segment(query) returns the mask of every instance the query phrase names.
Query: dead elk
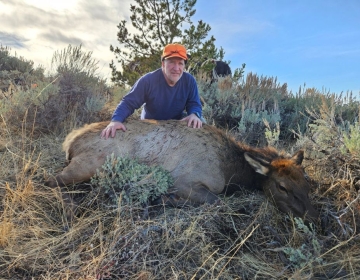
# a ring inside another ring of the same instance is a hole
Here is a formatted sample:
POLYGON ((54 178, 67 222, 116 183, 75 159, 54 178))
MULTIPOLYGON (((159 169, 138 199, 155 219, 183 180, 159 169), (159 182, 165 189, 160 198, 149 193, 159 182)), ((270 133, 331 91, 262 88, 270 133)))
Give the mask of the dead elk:
POLYGON ((93 123, 71 132, 66 138, 63 144, 63 148, 70 163, 61 173, 47 181, 47 185, 51 187, 61 187, 63 200, 67 208, 68 218, 72 220, 73 202, 64 189, 66 185, 72 184, 89 180, 104 163, 107 156, 113 154, 117 156, 129 156, 149 165, 160 165, 171 173, 175 182, 170 191, 177 199, 171 203, 178 205, 212 203, 218 200, 218 195, 230 186, 242 186, 254 189, 262 189, 281 211, 314 221, 318 218, 318 213, 312 205, 308 196, 310 188, 301 165, 303 158, 303 150, 298 151, 291 158, 271 147, 261 148, 254 148, 238 142, 225 134, 225 132, 210 125, 204 125, 202 129, 195 129, 187 127, 186 123, 178 121, 128 120, 126 124, 127 132, 118 131, 115 138, 104 139, 100 137, 100 132, 107 126, 108 122, 93 123))

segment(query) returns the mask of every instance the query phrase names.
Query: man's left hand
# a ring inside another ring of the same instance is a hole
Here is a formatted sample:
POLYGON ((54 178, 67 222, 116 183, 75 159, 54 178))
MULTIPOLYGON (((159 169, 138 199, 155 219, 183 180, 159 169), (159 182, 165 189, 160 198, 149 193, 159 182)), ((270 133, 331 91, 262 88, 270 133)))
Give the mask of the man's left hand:
POLYGON ((190 114, 190 115, 180 120, 181 121, 187 121, 188 127, 199 128, 203 127, 202 126, 202 121, 194 114, 190 114))

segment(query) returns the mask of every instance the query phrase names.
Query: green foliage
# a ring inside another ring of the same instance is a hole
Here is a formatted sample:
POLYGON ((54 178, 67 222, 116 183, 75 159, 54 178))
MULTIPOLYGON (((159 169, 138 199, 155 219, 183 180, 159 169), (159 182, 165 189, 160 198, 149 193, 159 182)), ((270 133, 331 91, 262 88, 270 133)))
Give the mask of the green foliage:
POLYGON ((96 96, 89 96, 91 97, 87 97, 85 101, 84 110, 86 111, 90 114, 98 112, 102 109, 105 104, 105 100, 103 99, 101 99, 96 96))
POLYGON ((357 121, 354 125, 350 125, 350 130, 348 134, 344 133, 344 145, 343 149, 342 150, 344 154, 346 151, 346 149, 350 152, 351 155, 355 156, 360 157, 360 126, 358 122, 357 121), (345 150, 344 147, 346 147, 346 148, 345 150))
POLYGON ((128 93, 129 90, 130 89, 124 86, 116 86, 116 85, 111 88, 112 95, 111 93, 112 100, 111 101, 114 106, 117 106, 118 104, 124 96, 128 93))
POLYGON ((91 180, 92 184, 97 185, 100 190, 98 191, 108 195, 113 205, 118 205, 118 201, 120 194, 124 202, 131 205, 140 204, 145 204, 159 197, 167 192, 168 188, 173 185, 173 179, 168 171, 159 166, 150 166, 140 163, 134 159, 117 157, 113 155, 108 156, 104 164, 100 170, 98 170, 91 180))
POLYGON ((0 71, 11 71, 16 70, 20 72, 21 73, 29 73, 32 69, 33 71, 34 62, 29 60, 27 60, 22 57, 18 58, 15 54, 13 57, 10 53, 11 49, 7 47, 0 46, 0 71))
MULTIPOLYGON (((107 85, 105 80, 101 79, 96 73, 96 63, 91 57, 91 52, 86 53, 81 50, 81 46, 77 47, 70 46, 62 51, 55 52, 53 59, 53 67, 58 71, 55 77, 34 76, 40 74, 34 70, 27 78, 25 86, 13 86, 9 95, 8 84, 3 94, 6 98, 0 99, 0 112, 3 116, 4 121, 9 125, 19 129, 20 125, 33 126, 39 131, 44 132, 66 133, 74 127, 86 123, 99 121, 110 118, 110 113, 106 113, 104 109, 105 104, 110 96, 110 89, 107 85), (32 84, 36 84, 36 87, 29 87, 28 81, 32 84)), ((11 72, 5 71, 0 71, 0 81, 11 78, 10 83, 23 74, 18 70, 12 70, 11 72), (1 76, 6 78, 1 80, 1 76)), ((32 62, 28 65, 32 66, 32 62)))
POLYGON ((199 91, 200 95, 204 98, 205 102, 203 109, 203 115, 208 122, 213 123, 219 126, 231 129, 235 128, 240 135, 239 136, 242 140, 252 144, 264 144, 265 125, 262 119, 266 119, 271 127, 275 127, 278 122, 280 126, 279 130, 281 134, 283 120, 281 116, 281 110, 279 106, 280 101, 287 96, 286 84, 282 85, 278 84, 276 78, 259 77, 255 74, 249 73, 246 78, 246 82, 242 83, 232 80, 228 86, 223 87, 223 79, 219 79, 219 81, 209 85, 202 81, 198 81, 199 91))
POLYGON ((26 59, 22 57, 18 57, 10 53, 11 49, 7 47, 0 46, 0 97, 10 98, 14 93, 16 91, 26 90, 31 89, 31 85, 38 82, 44 81, 44 69, 40 66, 34 69, 34 62, 26 59))
POLYGON ((59 77, 59 87, 60 85, 59 93, 68 96, 71 100, 72 104, 76 100, 82 105, 89 96, 93 97, 95 95, 106 97, 110 91, 106 84, 106 80, 102 79, 97 72, 98 67, 97 64, 99 63, 92 58, 92 52, 85 52, 81 50, 82 46, 73 46, 69 45, 68 47, 60 51, 55 52, 52 59, 52 67, 56 70, 59 77))
POLYGON ((194 15, 196 11, 194 8, 197 0, 175 0, 171 1, 161 0, 154 1, 134 0, 135 4, 130 5, 131 14, 130 19, 132 27, 136 29, 136 32, 130 33, 128 27, 128 23, 125 19, 118 24, 118 41, 120 45, 119 47, 110 46, 110 50, 115 54, 116 62, 112 61, 110 65, 112 72, 112 81, 118 84, 133 85, 138 78, 148 72, 159 68, 161 53, 164 46, 170 43, 178 42, 184 44, 189 52, 192 56, 192 61, 196 62, 205 57, 210 58, 222 58, 224 54, 223 49, 217 50, 214 44, 215 39, 212 35, 209 39, 208 34, 211 29, 209 25, 200 20, 197 25, 194 25, 191 19, 194 15), (120 69, 116 66, 117 61, 120 65, 120 69))
POLYGON ((308 114, 309 123, 304 133, 299 130, 295 133, 297 139, 293 149, 302 149, 306 151, 306 158, 310 160, 310 169, 315 180, 319 180, 325 185, 332 185, 337 187, 329 187, 329 193, 340 192, 335 195, 336 200, 343 201, 351 193, 358 188, 354 184, 354 178, 357 178, 358 170, 359 142, 360 136, 358 123, 352 121, 352 116, 350 120, 342 119, 343 113, 349 108, 347 104, 343 105, 340 100, 334 95, 326 96, 323 94, 321 104, 318 108, 307 109, 306 113, 308 114), (345 191, 338 188, 337 184, 342 185, 348 185, 348 189, 345 191), (336 175, 342 174, 339 180, 334 179, 336 175), (346 197, 343 196, 346 192, 346 197))
POLYGON ((31 98, 32 94, 25 94, 21 93, 23 94, 16 94, 10 99, 5 98, 1 100, 0 105, 0 115, 4 116, 6 121, 8 120, 10 121, 15 116, 23 116, 25 111, 28 109, 24 106, 24 105, 30 101, 32 103, 31 98), (11 115, 11 118, 7 119, 6 117, 11 115), (19 111, 17 110, 21 110, 21 114, 19 111), (12 113, 16 111, 16 114, 12 113))
POLYGON ((273 129, 272 129, 268 120, 267 119, 263 119, 263 120, 265 127, 265 137, 267 141, 267 144, 271 146, 276 146, 276 144, 279 140, 280 132, 280 127, 279 122, 276 122, 275 128, 273 129))
POLYGON ((72 73, 82 73, 89 77, 95 77, 98 69, 98 62, 92 58, 92 52, 86 52, 82 51, 82 45, 76 46, 68 45, 68 47, 62 50, 56 51, 55 52, 52 58, 52 66, 56 71, 57 73, 62 74, 71 72, 72 73))
POLYGON ((303 268, 306 266, 311 266, 314 264, 322 264, 323 262, 321 255, 321 245, 316 236, 316 231, 311 223, 309 227, 305 225, 301 218, 294 218, 297 230, 303 233, 306 237, 307 244, 304 243, 298 248, 289 247, 283 248, 283 252, 287 255, 290 262, 296 268, 303 268))
POLYGON ((254 145, 259 144, 264 146, 266 140, 270 145, 274 144, 279 140, 280 128, 279 124, 280 120, 280 114, 273 113, 273 115, 266 110, 257 112, 252 109, 246 109, 243 113, 241 119, 238 124, 238 130, 243 139, 246 139, 247 142, 254 145), (276 127, 276 129, 272 131, 270 127, 276 127), (265 139, 264 139, 263 135, 265 135, 265 139))
POLYGON ((233 131, 243 141, 255 145, 261 145, 273 143, 290 143, 302 135, 308 134, 310 138, 319 145, 318 150, 338 147, 342 145, 343 133, 349 133, 351 124, 357 121, 359 114, 359 103, 349 92, 344 96, 321 92, 313 88, 307 89, 300 88, 299 93, 293 94, 288 92, 286 83, 282 84, 278 83, 276 78, 260 76, 249 72, 244 82, 233 80, 225 87, 222 79, 210 85, 200 79, 197 80, 200 95, 204 99, 203 114, 207 122, 233 131), (266 126, 264 120, 269 123, 266 126))
POLYGON ((103 108, 110 96, 110 89, 106 83, 106 80, 101 78, 97 72, 98 68, 97 66, 98 62, 92 58, 92 52, 86 52, 82 50, 82 46, 73 46, 69 45, 67 48, 55 52, 52 59, 52 66, 57 72, 57 81, 59 88, 57 95, 51 96, 53 102, 47 102, 48 110, 56 110, 58 118, 54 123, 58 124, 64 121, 72 122, 73 126, 100 120, 103 108), (61 109, 52 108, 56 103, 60 104, 61 109))
POLYGON ((236 83, 240 83, 243 82, 244 74, 246 65, 244 62, 241 67, 242 68, 236 68, 233 74, 233 79, 236 83))
POLYGON ((241 120, 238 125, 239 131, 244 133, 253 131, 256 125, 256 129, 258 126, 269 128, 271 124, 271 126, 276 125, 280 120, 280 115, 278 114, 272 114, 267 111, 268 110, 260 111, 256 112, 256 111, 250 109, 246 109, 242 115, 242 116, 241 120))
POLYGON ((319 135, 322 125, 326 131, 326 126, 331 127, 330 131, 336 127, 334 126, 340 126, 344 128, 348 123, 352 124, 357 121, 359 110, 359 101, 353 98, 352 93, 347 93, 344 97, 343 94, 338 95, 332 94, 329 92, 322 92, 314 88, 302 89, 300 88, 299 93, 294 96, 291 95, 286 99, 282 101, 281 105, 284 111, 284 118, 289 120, 291 129, 293 129, 295 124, 299 125, 301 133, 303 133, 309 129, 316 130, 315 126, 319 126, 319 135))
POLYGON ((321 104, 317 107, 310 109, 306 109, 307 114, 311 117, 311 121, 308 126, 306 133, 311 140, 316 144, 318 150, 327 151, 325 152, 329 154, 341 147, 343 143, 343 133, 349 123, 347 120, 345 122, 344 120, 338 121, 338 115, 337 111, 341 105, 336 101, 335 95, 327 96, 321 96, 321 104))
POLYGON ((0 115, 2 116, 2 120, 10 127, 16 129, 25 128, 36 129, 36 131, 47 132, 57 132, 57 126, 58 122, 61 122, 63 104, 56 102, 52 102, 52 96, 56 95, 58 88, 56 85, 52 84, 46 85, 46 83, 39 83, 36 89, 22 91, 16 91, 11 97, 0 100, 0 115))
POLYGON ((239 100, 235 91, 230 89, 219 90, 218 83, 214 83, 210 86, 204 81, 198 82, 199 93, 203 98, 205 100, 205 104, 203 108, 203 115, 209 123, 215 123, 220 126, 225 126, 229 123, 232 127, 239 119, 239 114, 238 109, 240 100, 239 100))

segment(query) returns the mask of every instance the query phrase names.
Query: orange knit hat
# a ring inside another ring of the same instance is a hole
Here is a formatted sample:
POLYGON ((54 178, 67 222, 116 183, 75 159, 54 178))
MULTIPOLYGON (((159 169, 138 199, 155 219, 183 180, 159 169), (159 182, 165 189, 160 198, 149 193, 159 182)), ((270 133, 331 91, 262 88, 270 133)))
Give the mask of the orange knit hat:
POLYGON ((185 61, 188 59, 186 49, 183 45, 175 43, 173 44, 169 44, 164 47, 163 53, 161 57, 162 60, 172 57, 178 57, 184 59, 185 61))

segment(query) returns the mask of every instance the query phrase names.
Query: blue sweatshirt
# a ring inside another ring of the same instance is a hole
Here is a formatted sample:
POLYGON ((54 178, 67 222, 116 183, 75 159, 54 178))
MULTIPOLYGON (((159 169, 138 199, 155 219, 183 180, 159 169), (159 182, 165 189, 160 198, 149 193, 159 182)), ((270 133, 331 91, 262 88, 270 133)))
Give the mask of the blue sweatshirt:
POLYGON ((188 115, 194 113, 200 116, 202 109, 195 79, 191 74, 184 72, 182 76, 176 84, 172 87, 167 84, 161 68, 160 68, 141 77, 134 85, 128 94, 124 96, 114 112, 112 117, 112 121, 118 121, 122 122, 136 110, 144 104, 141 116, 141 119, 153 119, 158 120, 179 119, 183 118, 183 112, 185 109, 188 115))

